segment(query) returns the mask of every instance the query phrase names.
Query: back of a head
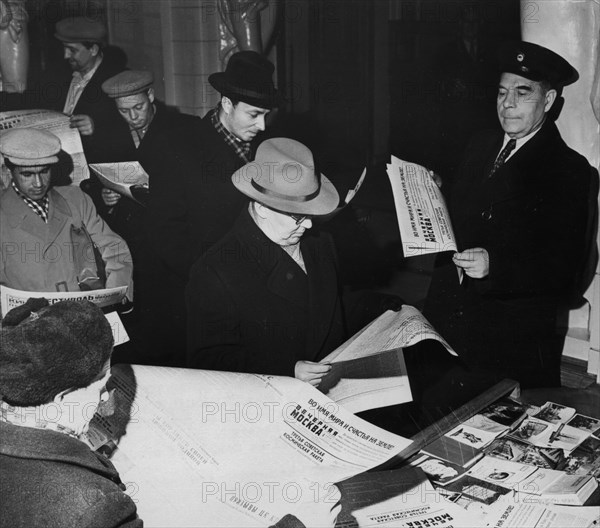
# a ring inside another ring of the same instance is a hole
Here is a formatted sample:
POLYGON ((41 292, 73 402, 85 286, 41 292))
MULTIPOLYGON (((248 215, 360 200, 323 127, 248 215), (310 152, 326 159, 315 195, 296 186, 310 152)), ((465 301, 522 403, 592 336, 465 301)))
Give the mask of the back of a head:
POLYGON ((51 305, 44 299, 29 299, 27 303, 8 312, 0 326, 0 397, 9 404, 23 407, 41 405, 49 402, 62 391, 88 386, 100 373, 112 354, 113 338, 110 325, 99 308, 88 301, 62 301, 51 305))

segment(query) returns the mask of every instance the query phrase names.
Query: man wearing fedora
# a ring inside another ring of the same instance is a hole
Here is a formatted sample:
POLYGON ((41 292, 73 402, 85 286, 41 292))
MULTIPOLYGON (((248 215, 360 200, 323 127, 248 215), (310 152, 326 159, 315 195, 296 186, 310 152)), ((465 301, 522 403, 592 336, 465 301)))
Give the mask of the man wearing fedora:
POLYGON ((31 128, 16 128, 3 133, 0 140, 0 151, 11 174, 11 185, 0 193, 0 282, 10 287, 26 291, 84 291, 108 287, 128 286, 128 298, 133 300, 132 267, 131 255, 125 241, 111 230, 98 215, 91 199, 76 186, 52 186, 52 178, 61 148, 60 140, 48 131, 31 128))
MULTIPOLYGON (((231 175, 239 168, 253 159, 253 139, 265 129, 265 116, 280 100, 271 78, 275 68, 266 58, 253 51, 244 51, 232 55, 224 72, 209 75, 209 83, 223 95, 218 105, 202 119, 191 141, 187 141, 173 134, 160 133, 161 149, 154 149, 144 165, 151 181, 147 215, 149 244, 161 267, 160 279, 163 287, 170 292, 172 313, 180 321, 171 334, 185 336, 184 291, 191 265, 232 226, 244 203, 243 197, 231 184, 231 175)), ((182 341, 181 346, 173 344, 162 352, 182 359, 185 355, 185 345, 182 341)))
MULTIPOLYGON (((558 309, 581 284, 581 276, 588 256, 595 248, 593 218, 597 210, 598 176, 586 159, 565 144, 552 118, 552 113, 564 87, 578 80, 578 73, 565 59, 548 49, 529 42, 511 42, 503 44, 498 53, 500 72, 497 100, 497 114, 502 129, 478 134, 470 144, 449 194, 449 208, 460 251, 453 254, 440 254, 425 307, 425 315, 455 349, 463 363, 461 367, 468 377, 489 383, 507 376, 519 381, 523 387, 560 385, 560 366, 562 339, 556 333, 558 309), (457 269, 465 273, 462 282, 458 280, 457 269)), ((463 383, 457 376, 454 384, 457 389, 463 383)))
POLYGON ((293 376, 317 386, 331 366, 316 363, 342 342, 345 336, 345 328, 338 288, 337 265, 331 238, 322 232, 307 232, 312 226, 312 217, 330 214, 338 205, 338 193, 326 177, 315 172, 315 164, 310 150, 299 142, 285 138, 274 138, 263 142, 258 148, 255 160, 242 166, 230 178, 231 185, 245 200, 245 206, 230 231, 194 264, 186 292, 188 312, 188 367, 293 376))

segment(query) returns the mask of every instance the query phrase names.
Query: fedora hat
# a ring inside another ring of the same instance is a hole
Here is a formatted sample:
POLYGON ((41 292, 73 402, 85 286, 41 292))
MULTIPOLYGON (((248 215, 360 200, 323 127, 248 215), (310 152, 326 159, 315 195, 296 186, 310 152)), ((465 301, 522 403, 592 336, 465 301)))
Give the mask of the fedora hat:
POLYGON ((236 188, 250 198, 270 208, 286 213, 305 215, 325 215, 333 211, 338 205, 339 197, 335 187, 328 178, 316 172, 312 153, 305 145, 288 138, 272 138, 261 143, 257 149, 255 160, 238 169, 232 176, 232 181, 236 188))
POLYGON ((274 72, 274 65, 264 57, 255 51, 241 51, 231 56, 224 72, 212 73, 208 79, 211 85, 224 96, 234 98, 251 105, 263 108, 274 108, 281 102, 280 96, 273 83, 272 77, 274 72))

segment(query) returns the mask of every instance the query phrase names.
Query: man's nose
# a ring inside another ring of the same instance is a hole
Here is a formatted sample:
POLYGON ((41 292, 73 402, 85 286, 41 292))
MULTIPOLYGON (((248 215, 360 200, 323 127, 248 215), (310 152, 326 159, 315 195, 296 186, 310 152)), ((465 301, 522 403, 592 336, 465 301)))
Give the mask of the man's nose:
POLYGON ((64 59, 68 59, 71 58, 71 51, 69 49, 65 48, 63 52, 63 55, 64 59))
POLYGON ((131 109, 129 112, 129 117, 131 121, 135 121, 136 120, 138 116, 138 112, 135 110, 131 109))
POLYGON ((259 130, 264 131, 265 129, 265 116, 263 115, 261 115, 257 117, 256 121, 256 125, 259 130))
POLYGON ((306 229, 310 229, 312 226, 312 219, 307 217, 301 223, 302 226, 306 229))
POLYGON ((34 176, 34 187, 39 188, 43 187, 44 183, 42 176, 38 174, 34 176))
POLYGON ((502 103, 504 107, 515 107, 517 102, 516 99, 517 95, 516 91, 512 90, 509 90, 505 95, 502 103))

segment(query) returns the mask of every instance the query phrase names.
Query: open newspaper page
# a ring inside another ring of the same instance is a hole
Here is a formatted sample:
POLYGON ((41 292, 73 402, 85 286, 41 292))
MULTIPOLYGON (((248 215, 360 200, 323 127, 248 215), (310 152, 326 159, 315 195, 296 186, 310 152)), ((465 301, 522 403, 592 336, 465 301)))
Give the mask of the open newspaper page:
POLYGON ((408 402, 412 400, 412 395, 402 349, 426 339, 438 340, 451 354, 456 355, 452 348, 436 331, 421 313, 412 306, 404 305, 399 312, 387 311, 321 361, 325 363, 332 363, 332 369, 323 379, 319 387, 327 396, 349 410, 356 413, 364 410, 408 402))
POLYGON ((410 441, 374 426, 354 416, 308 384, 294 378, 157 367, 119 365, 114 367, 110 385, 117 390, 113 395, 116 411, 110 418, 96 416, 89 434, 90 443, 96 448, 107 450, 117 445, 111 457, 136 504, 146 526, 176 527, 207 526, 216 527, 269 526, 287 513, 314 505, 317 493, 328 483, 340 481, 379 465, 410 445, 410 441))
MULTIPOLYGON (((0 131, 16 128, 36 128, 46 130, 57 136, 61 142, 62 150, 70 155, 73 166, 69 176, 72 184, 78 185, 82 180, 89 178, 89 171, 83 150, 81 138, 77 129, 70 127, 70 118, 64 114, 55 111, 39 109, 41 110, 25 110, 0 112, 0 131)), ((6 187, 11 179, 2 159, 2 167, 1 171, 2 186, 6 187)))
POLYGON ((111 189, 120 194, 124 195, 133 200, 137 200, 130 190, 133 186, 149 188, 149 177, 138 161, 123 162, 92 164, 89 166, 94 172, 104 187, 111 189))
POLYGON ((392 155, 391 163, 387 165, 387 172, 391 183, 404 255, 406 257, 449 251, 456 251, 457 247, 449 215, 443 195, 427 169, 417 164, 404 161, 392 155))
POLYGON ((121 303, 127 292, 127 286, 116 287, 112 288, 86 291, 68 292, 46 292, 24 291, 15 289, 0 285, 0 302, 2 317, 10 310, 25 303, 30 298, 38 298, 43 297, 47 299, 50 304, 65 300, 87 300, 97 305, 102 308, 108 306, 121 303))

